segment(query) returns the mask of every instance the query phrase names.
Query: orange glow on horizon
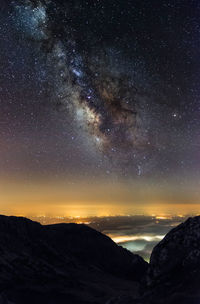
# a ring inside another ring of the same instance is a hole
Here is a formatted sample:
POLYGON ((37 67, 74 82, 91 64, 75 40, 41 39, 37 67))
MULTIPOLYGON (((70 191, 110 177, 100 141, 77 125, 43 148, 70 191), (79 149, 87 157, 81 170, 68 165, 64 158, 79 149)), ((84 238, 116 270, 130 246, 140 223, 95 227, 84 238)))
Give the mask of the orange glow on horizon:
POLYGON ((169 219, 174 215, 179 215, 183 216, 200 214, 200 193, 187 190, 187 196, 182 189, 176 189, 168 188, 148 187, 145 183, 137 184, 132 182, 126 183, 102 181, 90 183, 76 182, 78 183, 69 183, 68 181, 50 182, 25 183, 21 181, 17 182, 8 182, 0 182, 0 213, 7 215, 21 215, 29 217, 34 216, 70 217, 78 219, 93 216, 101 217, 106 216, 131 215, 141 215, 156 216, 158 220, 169 219))

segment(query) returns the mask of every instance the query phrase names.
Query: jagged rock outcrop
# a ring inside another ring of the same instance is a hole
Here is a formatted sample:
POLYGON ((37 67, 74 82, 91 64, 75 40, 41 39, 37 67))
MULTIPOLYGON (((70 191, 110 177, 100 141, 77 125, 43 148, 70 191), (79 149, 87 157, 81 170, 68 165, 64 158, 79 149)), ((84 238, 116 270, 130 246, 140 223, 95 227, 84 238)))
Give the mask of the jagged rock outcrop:
POLYGON ((140 257, 115 244, 110 238, 84 225, 70 224, 62 224, 43 226, 36 222, 23 218, 0 216, 0 303, 29 304, 39 303, 57 304, 68 303, 72 304, 97 303, 104 303, 111 297, 119 295, 123 293, 133 295, 137 294, 140 279, 144 276, 147 268, 147 263, 140 257))
POLYGON ((200 282, 200 216, 190 218, 170 231, 158 245, 156 245, 152 252, 150 260, 150 266, 148 271, 147 282, 149 293, 152 294, 152 303, 200 303, 200 288, 199 290, 200 282))

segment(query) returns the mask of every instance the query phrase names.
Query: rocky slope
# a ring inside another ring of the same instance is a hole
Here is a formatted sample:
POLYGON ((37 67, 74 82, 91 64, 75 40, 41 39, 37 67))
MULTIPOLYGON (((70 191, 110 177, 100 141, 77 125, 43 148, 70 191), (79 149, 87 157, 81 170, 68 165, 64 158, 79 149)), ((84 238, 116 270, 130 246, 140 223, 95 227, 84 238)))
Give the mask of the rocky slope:
POLYGON ((84 225, 70 224, 61 224, 45 226, 27 219, 23 218, 0 216, 0 303, 28 304, 39 303, 57 304, 68 303, 72 304, 95 303, 104 303, 111 297, 119 296, 122 294, 129 294, 135 297, 138 293, 139 282, 144 275, 147 269, 147 263, 140 257, 129 252, 121 247, 116 245, 110 238, 84 225))
POLYGON ((159 295, 159 299, 158 303, 200 303, 200 290, 199 286, 200 282, 200 216, 191 218, 170 231, 165 237, 153 250, 150 260, 150 266, 148 271, 147 282, 149 291, 152 295, 154 304, 158 294, 159 295))

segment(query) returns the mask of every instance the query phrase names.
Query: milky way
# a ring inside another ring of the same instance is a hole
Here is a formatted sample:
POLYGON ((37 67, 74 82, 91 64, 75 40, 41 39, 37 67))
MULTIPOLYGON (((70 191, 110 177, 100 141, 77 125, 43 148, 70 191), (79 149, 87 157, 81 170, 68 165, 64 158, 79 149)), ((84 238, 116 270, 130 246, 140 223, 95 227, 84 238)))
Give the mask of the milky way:
POLYGON ((48 63, 54 65, 55 88, 60 104, 65 105, 73 114, 78 123, 92 135, 97 146, 106 151, 119 149, 126 153, 131 148, 132 150, 147 144, 147 134, 145 134, 145 121, 142 121, 142 111, 140 103, 137 99, 137 89, 134 82, 132 68, 127 67, 127 63, 120 56, 120 50, 116 50, 111 48, 99 47, 86 52, 79 52, 76 41, 71 38, 68 32, 68 26, 64 24, 56 30, 48 19, 47 6, 44 6, 39 2, 36 7, 31 2, 27 2, 26 6, 15 6, 19 16, 21 24, 28 36, 42 44, 40 46, 46 53, 48 63), (58 38, 60 31, 62 31, 62 38, 58 38))
MULTIPOLYGON (((86 158, 93 168, 99 168, 107 174, 113 172, 124 175, 138 176, 158 173, 162 175, 167 174, 176 167, 178 171, 191 168, 192 153, 188 152, 188 148, 193 142, 198 122, 194 128, 195 109, 199 109, 197 103, 198 93, 198 65, 195 66, 197 56, 196 49, 199 40, 196 35, 200 32, 198 18, 198 1, 192 1, 191 16, 186 10, 182 11, 182 5, 187 7, 187 1, 180 2, 166 1, 151 7, 145 1, 142 6, 139 1, 127 1, 126 5, 121 1, 67 1, 39 1, 27 0, 22 3, 13 0, 8 8, 8 18, 10 26, 14 29, 23 50, 23 42, 28 46, 28 52, 34 49, 34 71, 37 85, 41 94, 37 102, 41 103, 45 102, 59 122, 59 114, 63 121, 58 141, 64 142, 73 147, 70 153, 76 156, 72 161, 73 165, 85 169, 89 164, 83 165, 86 158), (69 135, 65 140, 62 136, 65 132, 69 135), (80 157, 78 150, 84 151, 80 157), (182 148, 185 141, 186 148, 182 148)), ((63 168, 71 160, 63 155, 58 162, 63 168)))

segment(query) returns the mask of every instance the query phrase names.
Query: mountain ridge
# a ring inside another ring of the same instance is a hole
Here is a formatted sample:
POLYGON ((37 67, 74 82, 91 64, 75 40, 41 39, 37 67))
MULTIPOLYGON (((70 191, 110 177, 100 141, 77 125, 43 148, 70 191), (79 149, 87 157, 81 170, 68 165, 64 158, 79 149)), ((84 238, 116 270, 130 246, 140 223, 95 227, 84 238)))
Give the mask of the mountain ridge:
POLYGON ((83 224, 67 224, 43 225, 25 218, 15 217, 9 217, 1 215, 0 218, 0 291, 5 303, 5 298, 14 303, 47 303, 66 303, 66 299, 71 303, 103 303, 108 298, 123 292, 123 288, 128 293, 138 293, 139 281, 143 276, 147 269, 147 263, 140 257, 117 245, 107 236, 83 224))

